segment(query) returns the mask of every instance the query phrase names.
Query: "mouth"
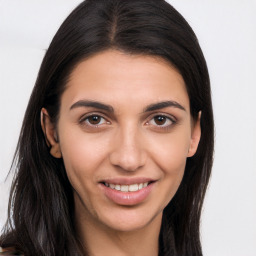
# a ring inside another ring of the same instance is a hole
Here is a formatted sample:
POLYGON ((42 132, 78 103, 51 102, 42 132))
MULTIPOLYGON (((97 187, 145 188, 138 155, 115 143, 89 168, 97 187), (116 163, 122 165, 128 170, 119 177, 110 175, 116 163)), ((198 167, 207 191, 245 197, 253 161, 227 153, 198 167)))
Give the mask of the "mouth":
POLYGON ((148 182, 138 183, 128 185, 116 184, 104 182, 102 182, 103 185, 112 189, 123 192, 135 192, 141 190, 146 187, 152 183, 154 182, 152 181, 148 182))
POLYGON ((156 181, 143 178, 141 179, 132 180, 120 179, 104 180, 99 184, 102 191, 106 198, 116 204, 121 205, 125 205, 130 206, 139 204, 143 202, 145 202, 152 192, 152 191, 155 186, 156 181))

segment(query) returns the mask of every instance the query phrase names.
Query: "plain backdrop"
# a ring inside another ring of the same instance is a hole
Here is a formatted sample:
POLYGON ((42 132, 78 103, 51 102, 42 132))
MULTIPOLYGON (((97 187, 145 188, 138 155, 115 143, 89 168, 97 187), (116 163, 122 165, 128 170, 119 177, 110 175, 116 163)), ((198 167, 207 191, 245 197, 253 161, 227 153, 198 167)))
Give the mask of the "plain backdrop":
MULTIPOLYGON (((190 24, 197 35, 208 64, 211 79, 216 131, 216 137, 215 160, 210 184, 205 201, 202 219, 202 243, 205 256, 256 256, 256 113, 256 14, 256 0, 216 0, 212 1, 200 0, 172 0, 168 1, 183 15, 190 24)), ((11 177, 4 183, 5 178, 9 169, 16 145, 25 109, 41 62, 47 48, 53 36, 64 19, 81 0, 0 0, 0 198, 1 202, 0 211, 0 229, 6 218, 9 185, 11 181, 11 177)))

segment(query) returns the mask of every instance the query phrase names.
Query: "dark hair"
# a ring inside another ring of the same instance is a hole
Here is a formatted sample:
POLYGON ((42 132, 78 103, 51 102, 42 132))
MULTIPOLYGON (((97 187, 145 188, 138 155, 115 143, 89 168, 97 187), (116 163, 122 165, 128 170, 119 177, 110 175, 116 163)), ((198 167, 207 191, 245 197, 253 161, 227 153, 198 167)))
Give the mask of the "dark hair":
POLYGON ((177 255, 181 256, 202 255, 199 230, 201 210, 212 167, 214 139, 213 117, 209 77, 206 63, 196 36, 191 28, 185 20, 173 7, 163 0, 88 0, 81 3, 68 17, 61 26, 52 41, 43 60, 36 83, 27 107, 13 164, 16 171, 15 178, 12 186, 9 204, 9 216, 5 231, 0 240, 2 246, 13 245, 22 250, 27 256, 32 255, 48 256, 53 255, 81 255, 79 242, 77 238, 72 220, 74 206, 72 189, 67 177, 62 159, 56 159, 50 155, 40 123, 40 113, 42 106, 46 108, 53 121, 57 123, 60 104, 60 99, 70 74, 77 64, 90 56, 108 49, 115 49, 130 54, 158 56, 168 61, 179 71, 185 82, 190 101, 191 116, 195 119, 201 110, 201 138, 197 152, 193 157, 187 159, 184 177, 177 192, 164 211, 161 230, 159 238, 159 255, 177 255))

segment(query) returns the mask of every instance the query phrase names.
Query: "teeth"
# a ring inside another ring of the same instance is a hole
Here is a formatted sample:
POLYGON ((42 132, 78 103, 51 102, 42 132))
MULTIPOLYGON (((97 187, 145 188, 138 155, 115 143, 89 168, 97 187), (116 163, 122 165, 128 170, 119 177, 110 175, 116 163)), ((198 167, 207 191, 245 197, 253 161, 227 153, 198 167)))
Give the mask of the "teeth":
POLYGON ((110 187, 112 189, 113 189, 124 192, 134 192, 142 189, 143 188, 144 188, 148 186, 148 182, 143 183, 137 184, 125 185, 113 184, 105 183, 105 186, 110 187))
POLYGON ((114 189, 119 190, 121 190, 121 186, 119 185, 115 185, 114 189))
POLYGON ((139 187, 139 185, 138 184, 134 184, 129 186, 129 191, 133 192, 134 191, 138 191, 139 187))
POLYGON ((129 187, 128 189, 128 187, 130 186, 126 185, 121 185, 121 191, 124 192, 128 192, 129 187))

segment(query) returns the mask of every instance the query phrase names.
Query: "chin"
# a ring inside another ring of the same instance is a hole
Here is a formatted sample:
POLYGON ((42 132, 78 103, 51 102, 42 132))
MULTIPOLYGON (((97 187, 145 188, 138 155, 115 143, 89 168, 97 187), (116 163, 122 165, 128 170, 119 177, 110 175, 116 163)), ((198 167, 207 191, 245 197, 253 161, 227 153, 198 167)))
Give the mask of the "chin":
POLYGON ((129 207, 124 207, 123 211, 116 212, 113 210, 110 215, 105 216, 99 221, 109 228, 116 231, 124 232, 128 232, 137 231, 143 229, 145 229, 150 226, 156 224, 158 227, 161 222, 162 218, 162 211, 154 214, 148 210, 146 211, 141 211, 137 209, 133 209, 132 207, 128 208, 129 207))

